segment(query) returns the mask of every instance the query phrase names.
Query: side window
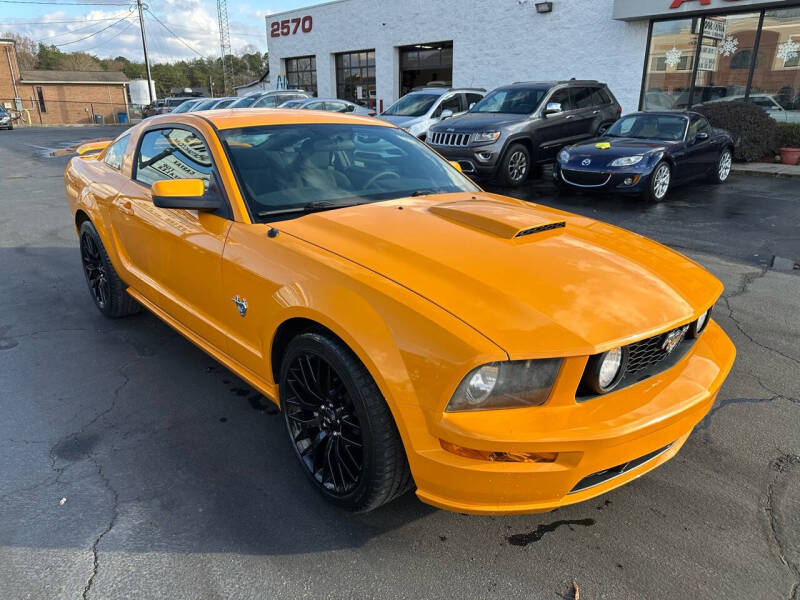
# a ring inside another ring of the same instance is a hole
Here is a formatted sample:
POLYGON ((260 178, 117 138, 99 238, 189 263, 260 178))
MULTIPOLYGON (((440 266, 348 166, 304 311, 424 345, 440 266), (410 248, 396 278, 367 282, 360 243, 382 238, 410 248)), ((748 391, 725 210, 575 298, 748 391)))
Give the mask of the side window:
POLYGON ((341 102, 325 102, 325 110, 335 112, 347 112, 348 107, 345 103, 341 102))
POLYGON ((479 94, 471 93, 466 94, 467 105, 467 109, 471 108, 471 106, 478 103, 484 97, 479 94))
POLYGON ((455 94, 444 99, 436 110, 433 116, 435 117, 439 117, 443 110, 451 110, 454 114, 463 111, 462 106, 462 94, 455 94))
POLYGON ((591 88, 592 92, 591 103, 592 101, 592 106, 602 106, 610 103, 610 101, 607 97, 603 92, 602 88, 591 88))
POLYGON ((576 109, 590 108, 595 106, 592 96, 593 96, 594 88, 584 87, 577 87, 572 90, 572 96, 576 109))
POLYGON ((711 128, 709 123, 707 119, 705 118, 701 118, 700 117, 699 122, 698 132, 711 133, 711 128))
POLYGON ((312 102, 307 104, 302 108, 304 108, 308 110, 325 110, 325 103, 321 101, 315 101, 317 102, 312 102))
POLYGON ((701 119, 697 117, 693 117, 690 122, 687 135, 687 141, 693 141, 697 134, 700 130, 701 123, 701 119))
POLYGON ((562 111, 567 112, 575 109, 573 104, 569 88, 566 89, 562 89, 555 92, 548 101, 548 103, 554 102, 561 104, 562 111))
POLYGON ((193 132, 184 129, 171 128, 149 131, 144 134, 135 161, 135 180, 148 186, 156 181, 168 179, 202 179, 208 187, 213 166, 209 152, 203 140, 193 132))
POLYGON ((109 146, 104 157, 104 162, 110 166, 118 170, 121 169, 123 159, 127 145, 130 139, 130 135, 125 135, 109 146))
POLYGON ((253 107, 259 107, 272 108, 276 107, 276 99, 274 95, 272 96, 266 96, 255 103, 253 107))

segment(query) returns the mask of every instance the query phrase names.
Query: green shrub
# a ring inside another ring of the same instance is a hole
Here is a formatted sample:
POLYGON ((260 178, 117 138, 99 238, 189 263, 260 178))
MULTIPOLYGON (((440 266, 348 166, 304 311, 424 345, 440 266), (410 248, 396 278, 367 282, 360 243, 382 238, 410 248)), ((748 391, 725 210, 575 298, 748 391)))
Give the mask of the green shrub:
POLYGON ((778 123, 778 135, 779 147, 785 147, 800 148, 800 123, 778 123))
POLYGON ((720 101, 694 107, 694 110, 706 116, 712 126, 724 129, 730 132, 733 137, 735 145, 734 159, 744 161, 754 161, 769 155, 775 155, 780 146, 778 123, 773 119, 761 108, 753 104, 737 101, 720 101))

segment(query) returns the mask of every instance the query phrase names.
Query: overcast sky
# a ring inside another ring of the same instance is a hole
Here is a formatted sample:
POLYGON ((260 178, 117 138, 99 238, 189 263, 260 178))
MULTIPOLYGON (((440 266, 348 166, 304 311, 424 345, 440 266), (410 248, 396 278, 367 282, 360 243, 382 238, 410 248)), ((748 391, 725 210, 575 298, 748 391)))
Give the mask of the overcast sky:
MULTIPOLYGON (((103 58, 121 56, 134 60, 142 61, 142 50, 137 12, 128 8, 123 0, 70 0, 84 2, 99 2, 109 6, 25 4, 0 3, 0 33, 10 31, 29 36, 36 41, 57 45, 63 51, 85 51, 103 58)), ((201 56, 219 56, 219 45, 216 0, 149 0, 147 4, 154 16, 145 13, 145 24, 151 61, 164 62, 201 56), (158 23, 160 19, 173 34, 158 23)), ((321 0, 269 0, 259 3, 252 3, 245 0, 228 0, 228 8, 232 48, 236 53, 249 44, 263 52, 267 50, 264 16, 270 13, 321 3, 321 0)))

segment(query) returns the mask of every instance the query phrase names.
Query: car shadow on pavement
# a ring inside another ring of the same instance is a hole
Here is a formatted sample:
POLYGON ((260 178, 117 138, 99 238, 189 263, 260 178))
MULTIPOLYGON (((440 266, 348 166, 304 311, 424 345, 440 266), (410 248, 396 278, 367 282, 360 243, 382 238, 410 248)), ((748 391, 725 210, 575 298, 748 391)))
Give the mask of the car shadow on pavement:
POLYGON ((278 410, 245 383, 148 312, 120 320, 107 320, 96 310, 87 292, 76 247, 0 248, 0 307, 0 385, 4 417, 0 426, 3 468, 0 477, 0 537, 4 544, 38 547, 83 547, 105 522, 104 549, 140 552, 225 552, 263 554, 291 554, 361 546, 373 537, 436 512, 409 494, 372 513, 352 515, 328 504, 308 482, 292 451, 278 410))

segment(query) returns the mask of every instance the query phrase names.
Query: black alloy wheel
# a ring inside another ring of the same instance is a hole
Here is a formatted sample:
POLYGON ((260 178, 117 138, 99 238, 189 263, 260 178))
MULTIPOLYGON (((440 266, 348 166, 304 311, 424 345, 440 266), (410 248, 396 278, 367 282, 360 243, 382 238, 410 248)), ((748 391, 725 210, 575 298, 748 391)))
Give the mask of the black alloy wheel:
POLYGON ((99 310, 106 316, 110 318, 117 318, 138 313, 142 308, 126 291, 128 286, 120 279, 113 266, 97 231, 90 221, 85 221, 80 225, 79 232, 80 254, 84 273, 92 299, 99 310))
POLYGON ((284 412, 290 435, 301 461, 316 482, 330 494, 341 497, 346 496, 356 488, 361 480, 364 461, 360 422, 354 408, 352 399, 341 379, 330 364, 319 354, 307 351, 296 356, 289 365, 286 381, 287 389, 283 399, 285 406, 284 412))
POLYGON ((93 299, 100 310, 104 310, 108 305, 111 294, 110 286, 105 268, 97 241, 90 231, 82 231, 80 238, 80 243, 81 257, 85 276, 93 299))
POLYGON ((339 339, 326 331, 310 330, 291 340, 282 356, 279 381, 280 402, 288 435, 303 470, 317 490, 330 502, 347 510, 365 512, 377 508, 414 487, 404 447, 389 407, 368 371, 353 352, 339 339))

